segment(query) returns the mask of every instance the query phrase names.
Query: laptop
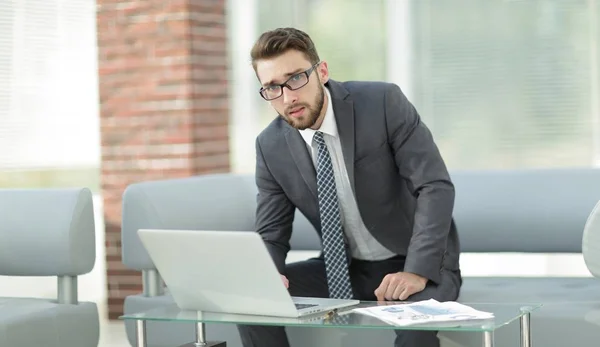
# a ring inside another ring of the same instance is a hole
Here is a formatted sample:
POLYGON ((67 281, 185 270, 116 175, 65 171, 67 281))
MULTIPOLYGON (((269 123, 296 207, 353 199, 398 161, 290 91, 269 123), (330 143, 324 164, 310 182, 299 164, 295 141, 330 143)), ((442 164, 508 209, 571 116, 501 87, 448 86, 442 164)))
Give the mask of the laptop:
POLYGON ((168 288, 179 309, 209 312, 243 314, 296 318, 328 312, 358 304, 358 300, 298 297, 291 297, 284 285, 264 242, 258 233, 249 231, 228 231, 140 229, 137 234, 168 288))

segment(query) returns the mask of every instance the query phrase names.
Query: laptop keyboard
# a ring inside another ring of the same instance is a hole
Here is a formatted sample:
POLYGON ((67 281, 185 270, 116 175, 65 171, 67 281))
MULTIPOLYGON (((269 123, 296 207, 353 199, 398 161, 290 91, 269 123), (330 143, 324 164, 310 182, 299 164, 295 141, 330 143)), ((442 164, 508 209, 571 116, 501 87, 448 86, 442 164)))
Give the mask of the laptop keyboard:
POLYGON ((306 308, 311 307, 317 306, 317 304, 301 304, 295 303, 295 305, 298 310, 306 308))

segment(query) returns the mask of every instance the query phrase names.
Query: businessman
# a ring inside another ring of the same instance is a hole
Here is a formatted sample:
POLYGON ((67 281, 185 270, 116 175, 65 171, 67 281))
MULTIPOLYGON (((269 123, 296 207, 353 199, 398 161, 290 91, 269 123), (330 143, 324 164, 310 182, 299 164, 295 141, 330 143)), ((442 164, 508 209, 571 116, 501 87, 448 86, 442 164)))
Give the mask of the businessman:
MULTIPOLYGON (((433 298, 439 301, 456 300, 462 283, 459 266, 459 242, 452 216, 455 192, 445 164, 430 132, 413 106, 396 85, 382 82, 338 82, 329 78, 327 62, 321 60, 311 39, 305 32, 292 28, 283 28, 263 33, 254 44, 251 53, 253 67, 261 85, 260 94, 279 115, 258 136, 256 142, 256 183, 258 187, 256 225, 291 295, 298 296, 344 298, 385 301, 423 300, 433 298), (295 209, 302 212, 316 229, 323 243, 322 254, 317 258, 286 265, 295 209)), ((285 331, 282 327, 238 326, 244 346, 278 347, 289 346, 285 331)), ((396 347, 440 346, 435 332, 396 331, 396 347)))

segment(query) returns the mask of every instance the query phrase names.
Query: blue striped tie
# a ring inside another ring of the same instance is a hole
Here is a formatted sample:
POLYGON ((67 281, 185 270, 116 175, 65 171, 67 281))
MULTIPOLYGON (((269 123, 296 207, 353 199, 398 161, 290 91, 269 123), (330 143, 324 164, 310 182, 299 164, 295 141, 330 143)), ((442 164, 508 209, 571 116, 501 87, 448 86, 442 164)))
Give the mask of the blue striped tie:
POLYGON ((343 231, 339 209, 332 162, 321 131, 317 131, 314 136, 314 141, 318 144, 317 175, 317 181, 318 197, 325 263, 327 277, 327 281, 331 298, 345 299, 349 299, 353 297, 343 236, 343 231))

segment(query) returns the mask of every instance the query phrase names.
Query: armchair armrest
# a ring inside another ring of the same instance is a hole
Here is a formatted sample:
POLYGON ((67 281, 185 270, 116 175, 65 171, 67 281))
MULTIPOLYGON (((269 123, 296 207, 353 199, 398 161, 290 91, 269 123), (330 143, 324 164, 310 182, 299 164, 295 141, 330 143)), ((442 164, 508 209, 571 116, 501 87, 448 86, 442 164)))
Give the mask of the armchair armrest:
POLYGON ((590 214, 586 222, 584 229, 582 241, 582 251, 584 260, 586 265, 589 270, 595 277, 600 278, 600 202, 598 202, 590 214))

